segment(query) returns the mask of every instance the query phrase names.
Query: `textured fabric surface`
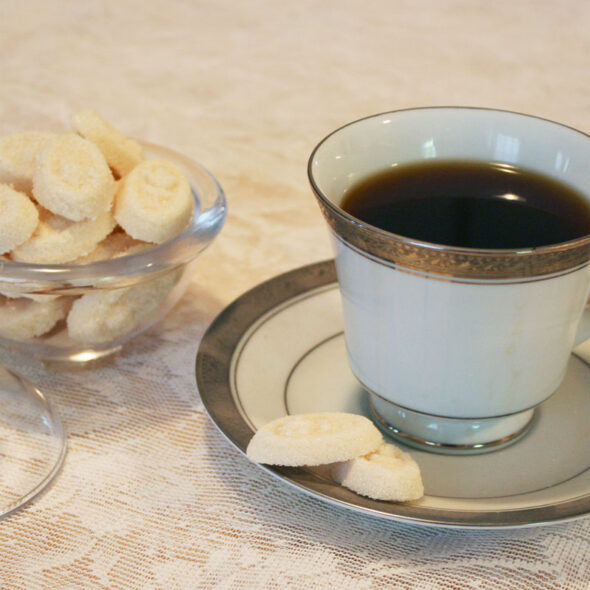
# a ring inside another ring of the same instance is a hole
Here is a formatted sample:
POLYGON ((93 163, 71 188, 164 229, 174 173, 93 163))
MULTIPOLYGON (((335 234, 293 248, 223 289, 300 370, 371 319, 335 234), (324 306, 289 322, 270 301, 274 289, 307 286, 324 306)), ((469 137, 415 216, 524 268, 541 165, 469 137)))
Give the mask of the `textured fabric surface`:
POLYGON ((176 149, 202 162, 218 176, 228 195, 230 215, 223 232, 198 263, 187 295, 161 325, 136 340, 106 365, 81 372, 58 372, 13 353, 0 352, 0 361, 22 372, 49 392, 70 433, 66 462, 54 485, 33 503, 0 522, 0 589, 320 589, 517 589, 584 590, 590 588, 590 519, 548 527, 505 532, 468 532, 406 526, 337 509, 280 484, 235 451, 206 417, 195 383, 194 361, 200 339, 215 314, 246 289, 283 271, 331 256, 326 228, 306 182, 306 160, 315 143, 333 128, 356 118, 391 109, 434 104, 464 104, 505 108, 555 119, 586 131, 590 130, 590 110, 585 75, 590 47, 590 7, 584 1, 488 3, 474 0, 324 1, 271 2, 133 0, 68 2, 29 0, 22 2, 0 2, 0 133, 30 128, 61 130, 74 110, 91 106, 129 134, 176 149))

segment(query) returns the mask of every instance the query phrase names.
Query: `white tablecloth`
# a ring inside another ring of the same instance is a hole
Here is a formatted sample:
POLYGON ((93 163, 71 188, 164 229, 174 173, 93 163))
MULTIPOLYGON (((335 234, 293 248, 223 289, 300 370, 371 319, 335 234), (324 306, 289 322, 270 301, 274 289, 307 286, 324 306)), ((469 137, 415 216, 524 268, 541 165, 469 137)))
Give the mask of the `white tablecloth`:
POLYGON ((590 588, 590 520, 509 532, 470 532, 406 526, 340 510, 281 485, 233 449, 207 419, 195 384, 194 361, 201 335, 217 312, 246 289, 281 272, 331 256, 326 229, 306 180, 306 160, 315 143, 333 128, 368 114, 412 106, 454 104, 498 107, 539 115, 590 131, 587 61, 590 50, 590 5, 582 0, 487 2, 472 0, 397 0, 252 1, 80 0, 76 2, 28 0, 0 3, 0 133, 27 128, 62 129, 75 109, 92 106, 129 134, 176 149, 204 163, 218 176, 228 195, 230 215, 221 236, 202 257, 187 296, 160 326, 138 339, 107 365, 83 372, 54 372, 13 353, 0 353, 0 361, 24 373, 49 392, 69 431, 69 453, 57 481, 42 497, 0 523, 0 589, 74 588, 107 589, 388 588, 460 589, 464 588, 580 590, 590 588))

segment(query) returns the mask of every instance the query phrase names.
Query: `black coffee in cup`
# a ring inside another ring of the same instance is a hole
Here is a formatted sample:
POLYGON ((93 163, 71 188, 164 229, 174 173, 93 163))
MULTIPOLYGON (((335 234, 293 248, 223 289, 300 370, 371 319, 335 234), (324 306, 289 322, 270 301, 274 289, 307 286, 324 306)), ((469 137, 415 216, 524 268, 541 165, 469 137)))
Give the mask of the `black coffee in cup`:
POLYGON ((419 162, 394 166, 367 177, 348 189, 341 204, 342 209, 358 219, 373 226, 408 238, 447 246, 483 249, 506 249, 533 248, 568 241, 590 234, 590 204, 577 190, 553 178, 533 171, 495 162, 463 161, 430 159, 419 162))

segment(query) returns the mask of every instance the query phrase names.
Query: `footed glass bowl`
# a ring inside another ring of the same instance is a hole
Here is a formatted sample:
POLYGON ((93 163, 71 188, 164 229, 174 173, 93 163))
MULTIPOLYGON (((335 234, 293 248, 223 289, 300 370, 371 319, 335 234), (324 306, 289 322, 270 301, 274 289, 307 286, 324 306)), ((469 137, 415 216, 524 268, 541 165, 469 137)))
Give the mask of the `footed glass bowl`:
POLYGON ((40 360, 82 364, 112 354, 124 344, 162 319, 184 294, 194 261, 219 233, 226 216, 226 201, 222 188, 212 174, 185 156, 159 146, 142 142, 148 157, 170 160, 183 169, 190 183, 195 202, 194 216, 183 233, 162 244, 150 246, 133 254, 85 264, 28 264, 0 258, 0 346, 16 349, 40 360), (51 327, 41 335, 31 337, 40 321, 51 327), (52 325, 54 317, 62 318, 52 325))

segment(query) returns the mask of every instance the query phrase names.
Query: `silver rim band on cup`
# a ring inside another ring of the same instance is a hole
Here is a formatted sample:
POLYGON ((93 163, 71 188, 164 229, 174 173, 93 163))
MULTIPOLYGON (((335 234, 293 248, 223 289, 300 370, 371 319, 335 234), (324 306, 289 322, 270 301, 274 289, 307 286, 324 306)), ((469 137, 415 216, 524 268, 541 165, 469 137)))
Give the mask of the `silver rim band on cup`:
POLYGON ((338 207, 323 193, 314 176, 314 161, 324 145, 335 135, 350 127, 371 119, 395 117, 409 112, 446 111, 465 111, 477 116, 492 112, 504 116, 507 120, 515 118, 526 118, 532 122, 561 129, 588 138, 587 134, 542 118, 501 110, 466 107, 429 107, 418 109, 409 109, 379 114, 355 121, 341 127, 323 139, 312 152, 308 164, 308 177, 323 214, 329 226, 341 239, 356 249, 408 269, 439 275, 471 279, 520 279, 560 273, 581 266, 590 259, 590 236, 542 247, 507 250, 482 249, 451 247, 411 239, 382 230, 355 218, 338 207))

